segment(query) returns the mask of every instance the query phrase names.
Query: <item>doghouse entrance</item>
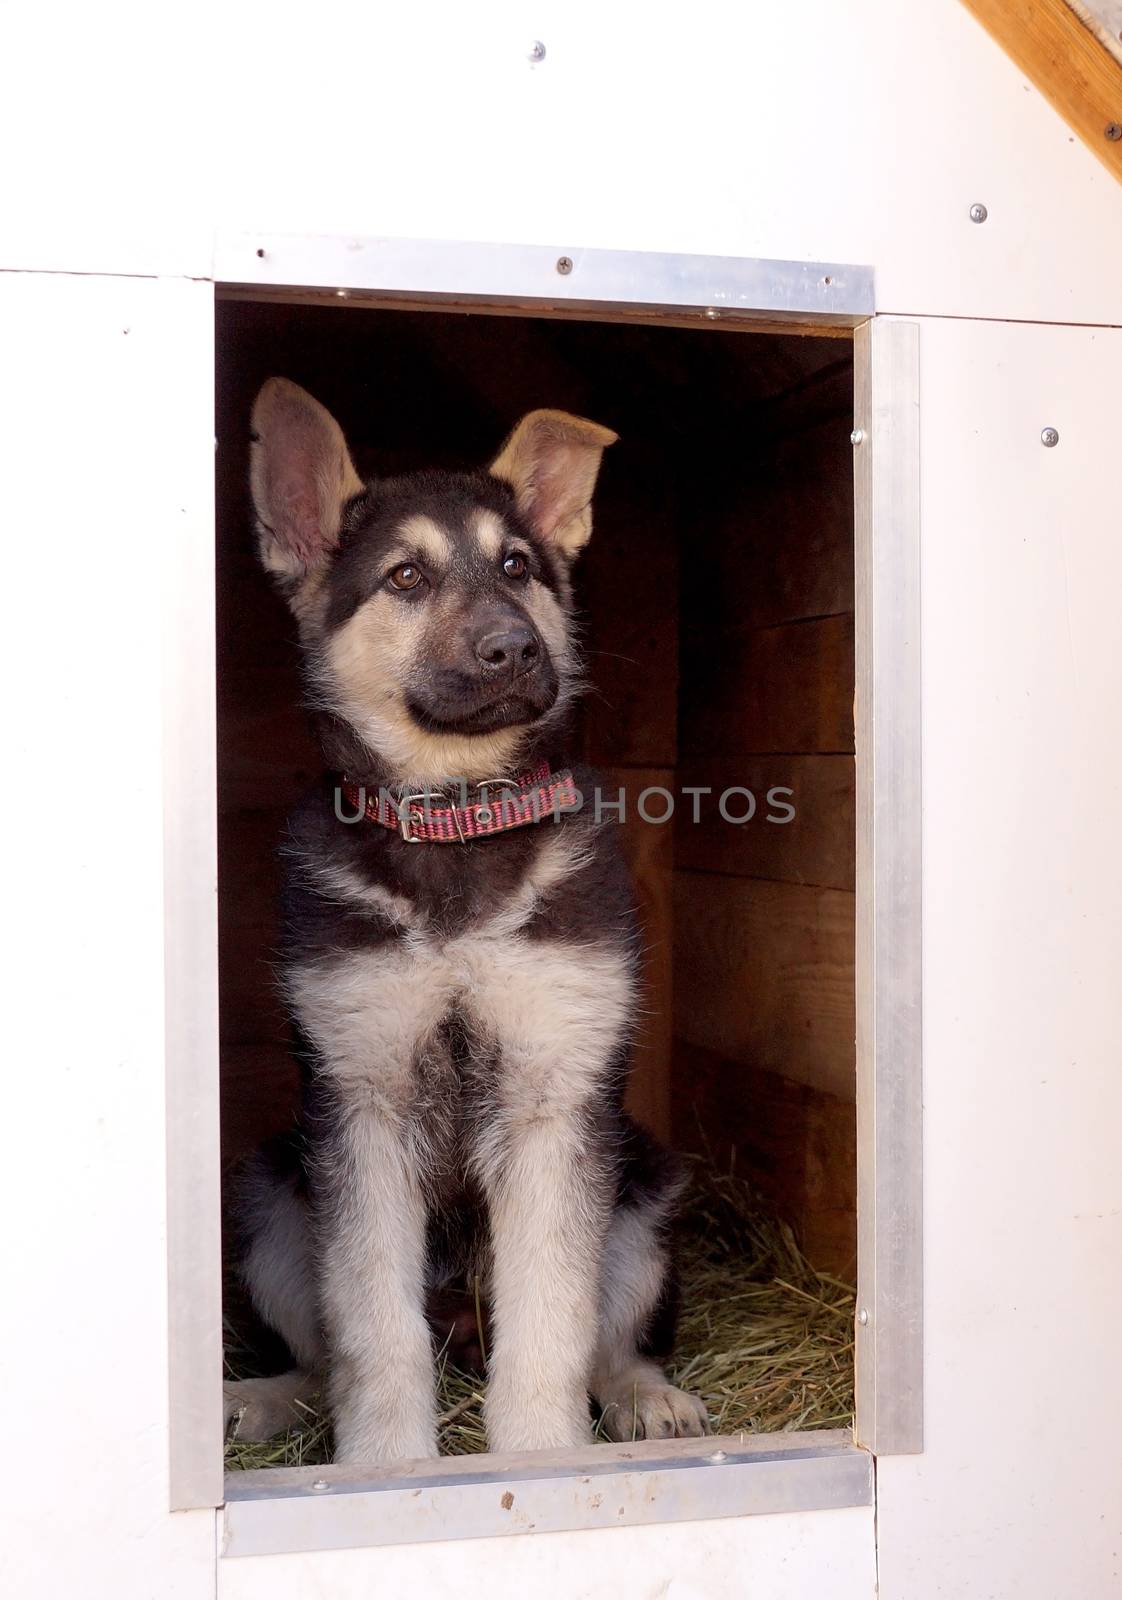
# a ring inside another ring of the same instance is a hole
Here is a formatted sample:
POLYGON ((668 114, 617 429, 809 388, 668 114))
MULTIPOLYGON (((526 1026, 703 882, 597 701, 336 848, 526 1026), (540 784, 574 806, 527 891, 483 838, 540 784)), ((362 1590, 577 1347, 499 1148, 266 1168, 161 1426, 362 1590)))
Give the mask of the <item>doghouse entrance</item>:
MULTIPOLYGON (((604 815, 617 817, 641 903, 647 946, 644 1025, 636 1051, 629 1107, 663 1139, 696 1157, 697 1182, 682 1226, 683 1314, 677 1381, 704 1394, 719 1433, 848 1425, 853 1410, 852 1285, 856 1268, 855 1056, 853 358, 848 329, 815 336, 227 299, 218 305, 218 584, 220 943, 223 1159, 230 1162, 293 1121, 297 1087, 272 971, 284 815, 318 772, 319 756, 305 724, 292 621, 254 559, 246 489, 248 408, 261 382, 278 373, 307 387, 341 421, 363 475, 487 462, 518 417, 543 404, 588 416, 619 431, 597 489, 593 539, 576 572, 591 690, 582 705, 575 751, 602 772, 604 815)), ((447 1380, 445 1447, 481 1449, 472 1378, 447 1380)), ((315 1429, 269 1447, 230 1447, 231 1466, 322 1460, 325 1431, 315 1429)))

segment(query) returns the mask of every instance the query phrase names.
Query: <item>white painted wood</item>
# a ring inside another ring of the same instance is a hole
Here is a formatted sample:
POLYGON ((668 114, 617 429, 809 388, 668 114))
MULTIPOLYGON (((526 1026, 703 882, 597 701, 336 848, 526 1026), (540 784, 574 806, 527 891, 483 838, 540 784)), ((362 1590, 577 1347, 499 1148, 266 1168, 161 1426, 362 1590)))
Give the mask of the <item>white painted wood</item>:
POLYGON ((1122 1593, 1122 1392, 1117 1379, 1118 1329, 1122 1321, 1122 1075, 1119 1071, 1118 983, 1122 954, 1122 864, 1118 828, 1122 775, 1122 665, 1116 613, 1122 582, 1117 471, 1122 332, 929 321, 921 326, 923 662, 926 1451, 921 1457, 882 1459, 877 1470, 882 1600, 1109 1597, 1122 1593), (1040 429, 1056 426, 1060 444, 1042 448, 1040 429))
POLYGON ((335 1600, 369 1600, 370 1596, 409 1596, 424 1600, 453 1595, 458 1600, 649 1600, 739 1600, 756 1594, 775 1600, 872 1600, 876 1593, 873 1514, 868 1507, 732 1520, 434 1544, 219 1561, 218 1600, 299 1600, 321 1594, 335 1600))
POLYGON ((0 1369, 4 1374, 4 1538, 0 1556, 0 1588, 5 1594, 203 1600, 214 1586, 215 1513, 169 1514, 167 1218, 165 1200, 164 816, 165 812, 161 572, 164 551, 188 537, 210 545, 213 514, 212 292, 206 284, 1 275, 0 524, 4 529, 5 835, 4 908, 9 941, 5 1017, 4 1159, 0 1164, 5 1314, 0 1320, 0 1369))
POLYGON ((181 15, 132 0, 108 0, 101 6, 8 8, 0 133, 9 161, 0 224, 0 265, 91 271, 210 273, 215 230, 506 241, 541 245, 875 264, 882 311, 1108 323, 1119 321, 1117 262, 1122 251, 1122 190, 956 0, 807 0, 798 8, 738 0, 701 0, 684 13, 631 0, 539 0, 530 11, 514 0, 386 6, 326 0, 311 13, 295 0, 202 0, 181 15), (50 61, 50 96, 39 73, 20 64, 50 61), (968 220, 975 200, 990 208, 984 226, 968 220), (534 37, 547 45, 540 65, 526 59, 534 37))
POLYGON ((858 1321, 856 1331, 856 1431, 859 1441, 879 1455, 919 1451, 923 1442, 921 813, 920 678, 919 332, 916 323, 877 318, 858 329, 855 341, 855 727, 857 762, 856 957, 858 1220, 858 1321))

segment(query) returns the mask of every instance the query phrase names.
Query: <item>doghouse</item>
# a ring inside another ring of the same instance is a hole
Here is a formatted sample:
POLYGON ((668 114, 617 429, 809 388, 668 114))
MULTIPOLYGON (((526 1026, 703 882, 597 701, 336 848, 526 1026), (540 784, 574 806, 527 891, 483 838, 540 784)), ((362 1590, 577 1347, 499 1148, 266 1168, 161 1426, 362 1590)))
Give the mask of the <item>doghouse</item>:
POLYGON ((303 16, 246 8, 190 29, 157 73, 129 8, 74 22, 61 53, 37 13, 21 19, 28 50, 52 63, 54 120, 26 81, 9 98, 26 156, 4 217, 5 525, 11 530, 14 747, 25 787, 10 854, 9 905, 28 962, 15 994, 8 1213, 21 1285, 10 1327, 14 1591, 251 1599, 315 1591, 720 1597, 753 1588, 780 1597, 1111 1594, 1118 1584, 1118 1398, 1110 1378, 1122 1209, 1113 1015, 1119 893, 1113 720, 1122 692, 1109 610, 1120 565, 1110 528, 1117 407, 1122 79, 1116 28, 1064 6, 973 5, 1017 63, 953 0, 890 8, 863 1, 788 15, 719 5, 669 22, 625 6, 303 16), (244 481, 247 404, 275 371, 311 388, 345 424, 364 471, 484 460, 524 409, 548 403, 618 428, 579 585, 594 692, 582 710, 582 746, 629 808, 619 827, 639 888, 650 953, 632 1106, 664 1137, 748 1182, 825 1280, 856 1287, 841 1316, 854 1345, 852 1421, 520 1458, 465 1456, 365 1474, 321 1464, 223 1476, 219 1167, 291 1117, 292 1083, 268 967, 275 841, 285 809, 312 771, 289 625, 253 562, 244 481), (221 110, 221 138, 198 132, 202 102, 221 110))

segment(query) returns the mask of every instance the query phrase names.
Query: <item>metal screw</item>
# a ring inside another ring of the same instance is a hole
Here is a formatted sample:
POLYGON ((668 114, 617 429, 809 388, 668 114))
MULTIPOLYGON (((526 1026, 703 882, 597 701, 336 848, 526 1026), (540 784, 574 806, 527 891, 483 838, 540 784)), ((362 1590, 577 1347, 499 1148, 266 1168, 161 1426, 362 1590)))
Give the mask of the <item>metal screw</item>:
POLYGON ((860 427, 856 427, 851 432, 850 437, 852 445, 857 446, 861 445, 865 440, 866 436, 865 430, 860 427))
POLYGON ((1043 445, 1049 448, 1055 447, 1058 443, 1060 437, 1057 428, 1048 426, 1042 429, 1040 437, 1043 445))
POLYGON ((720 319, 721 313, 719 309, 714 307, 707 307, 704 314, 707 319, 713 321, 720 319))
POLYGON ((316 1492, 320 1492, 327 1491, 330 1487, 329 1481, 322 1479, 314 1480, 311 1486, 312 1490, 316 1492))
POLYGON ((1107 124, 1104 130, 1105 136, 1109 141, 1116 142, 1122 139, 1122 125, 1116 122, 1112 122, 1107 124))
POLYGON ((710 1455, 707 1459, 710 1463, 717 1464, 725 1462, 728 1458, 727 1453, 722 1450, 718 1450, 710 1455))
POLYGON ((867 1309, 861 1308, 857 1315, 857 1322, 862 1326, 868 1325, 869 1319, 869 1314, 867 1309))
POLYGON ((562 275, 567 275, 571 273, 573 269, 573 260, 567 256, 561 256, 556 263, 556 271, 562 275))
POLYGON ((539 40, 535 40, 532 44, 527 58, 532 62, 539 62, 545 59, 546 53, 546 48, 543 42, 539 40))
POLYGON ((988 214, 988 210, 984 203, 977 202, 971 205, 969 212, 970 219, 977 224, 983 223, 987 220, 988 214))
POLYGON ((342 288, 335 290, 335 296, 341 299, 345 299, 349 298, 349 290, 342 288))

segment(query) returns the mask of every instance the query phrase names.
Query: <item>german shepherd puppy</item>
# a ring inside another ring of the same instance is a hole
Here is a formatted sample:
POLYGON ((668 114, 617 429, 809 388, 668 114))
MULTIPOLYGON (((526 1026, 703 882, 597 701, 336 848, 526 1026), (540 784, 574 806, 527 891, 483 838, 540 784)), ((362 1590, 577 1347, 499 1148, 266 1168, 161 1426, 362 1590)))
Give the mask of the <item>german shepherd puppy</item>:
POLYGON ((437 1455, 432 1295, 479 1275, 490 1309, 485 1420, 494 1452, 578 1446, 590 1440, 590 1393, 614 1438, 698 1435, 707 1427, 701 1402, 671 1386, 653 1358, 668 1356, 675 1306, 666 1231, 681 1185, 679 1165, 621 1110, 639 956, 633 897, 610 834, 591 813, 591 774, 562 771, 569 711, 582 683, 572 621, 570 566, 591 533, 590 503, 603 449, 617 437, 605 427, 553 410, 526 415, 486 470, 360 481, 336 420, 303 389, 274 377, 260 391, 252 412, 251 479, 260 556, 296 617, 327 775, 290 822, 281 965, 306 1086, 300 1133, 258 1153, 242 1174, 233 1205, 239 1273, 257 1314, 284 1341, 295 1371, 227 1387, 243 1436, 276 1431, 313 1372, 325 1369, 338 1461, 385 1462, 437 1455))

